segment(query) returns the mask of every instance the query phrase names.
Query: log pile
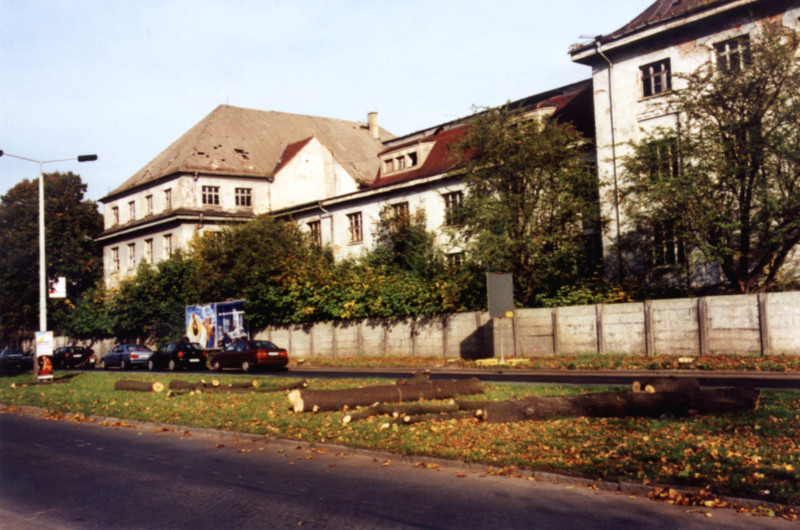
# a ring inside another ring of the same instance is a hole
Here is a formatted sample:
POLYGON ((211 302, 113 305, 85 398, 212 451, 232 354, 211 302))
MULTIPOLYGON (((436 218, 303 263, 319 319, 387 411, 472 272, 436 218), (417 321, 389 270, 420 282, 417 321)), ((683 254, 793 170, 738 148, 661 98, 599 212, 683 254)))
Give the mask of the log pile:
POLYGON ((701 390, 697 379, 668 377, 648 379, 634 383, 634 392, 607 392, 569 396, 532 397, 521 399, 493 402, 469 400, 452 400, 447 403, 400 403, 425 399, 438 399, 482 392, 482 384, 476 380, 429 381, 417 378, 398 382, 394 385, 378 385, 353 389, 331 390, 299 390, 290 392, 288 396, 294 412, 346 410, 352 407, 367 406, 367 408, 346 414, 342 420, 344 424, 380 415, 390 415, 392 423, 407 424, 434 419, 448 419, 470 417, 492 423, 545 420, 572 417, 688 417, 697 415, 756 410, 761 391, 751 387, 701 390))

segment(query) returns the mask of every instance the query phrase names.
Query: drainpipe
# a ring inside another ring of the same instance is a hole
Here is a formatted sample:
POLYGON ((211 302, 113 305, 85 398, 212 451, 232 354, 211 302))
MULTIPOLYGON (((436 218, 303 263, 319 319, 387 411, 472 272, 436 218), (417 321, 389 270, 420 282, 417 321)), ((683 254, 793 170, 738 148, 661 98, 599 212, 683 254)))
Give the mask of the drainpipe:
POLYGON ((332 214, 324 208, 322 204, 322 200, 318 200, 318 205, 319 209, 326 215, 320 215, 320 221, 326 218, 330 219, 330 240, 331 248, 335 248, 334 241, 334 230, 332 214))
POLYGON ((618 180, 617 173, 616 143, 612 82, 613 64, 609 58, 603 53, 599 39, 595 38, 595 45, 598 53, 608 64, 608 88, 609 110, 609 116, 611 131, 612 166, 613 182, 614 205, 616 221, 616 235, 618 266, 618 280, 620 284, 623 278, 622 259, 620 218, 618 180))

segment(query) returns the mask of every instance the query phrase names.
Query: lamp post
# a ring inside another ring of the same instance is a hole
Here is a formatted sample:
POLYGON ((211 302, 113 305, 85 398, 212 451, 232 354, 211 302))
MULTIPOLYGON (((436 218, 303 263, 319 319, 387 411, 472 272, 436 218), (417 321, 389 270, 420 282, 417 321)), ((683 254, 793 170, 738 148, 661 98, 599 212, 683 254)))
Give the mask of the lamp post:
MULTIPOLYGON (((98 158, 96 154, 86 155, 80 155, 76 157, 48 160, 37 160, 7 153, 0 150, 0 157, 6 156, 39 164, 38 215, 39 239, 39 328, 41 332, 47 331, 47 315, 46 311, 47 289, 46 267, 45 256, 45 224, 44 201, 44 173, 43 168, 44 164, 59 162, 74 161, 83 162, 94 161, 98 158)), ((38 377, 38 363, 34 360, 34 377, 38 377)))

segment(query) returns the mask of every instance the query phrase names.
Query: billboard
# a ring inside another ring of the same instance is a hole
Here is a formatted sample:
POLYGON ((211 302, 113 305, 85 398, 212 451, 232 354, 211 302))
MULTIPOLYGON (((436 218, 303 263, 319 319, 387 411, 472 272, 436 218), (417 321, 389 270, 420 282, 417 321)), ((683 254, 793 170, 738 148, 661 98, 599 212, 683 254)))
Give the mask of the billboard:
POLYGON ((231 301, 189 306, 186 307, 186 335, 190 342, 200 343, 201 347, 213 349, 222 347, 226 341, 226 337, 230 339, 245 338, 249 336, 248 328, 244 312, 244 300, 231 301))

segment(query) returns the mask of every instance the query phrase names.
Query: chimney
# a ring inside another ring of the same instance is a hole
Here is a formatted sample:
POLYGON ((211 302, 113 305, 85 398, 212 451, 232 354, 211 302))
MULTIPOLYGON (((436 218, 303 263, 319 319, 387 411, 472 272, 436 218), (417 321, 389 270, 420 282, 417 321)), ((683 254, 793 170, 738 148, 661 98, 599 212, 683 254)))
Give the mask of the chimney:
POLYGON ((368 112, 368 129, 372 136, 376 139, 380 139, 380 130, 378 124, 378 112, 368 112))

